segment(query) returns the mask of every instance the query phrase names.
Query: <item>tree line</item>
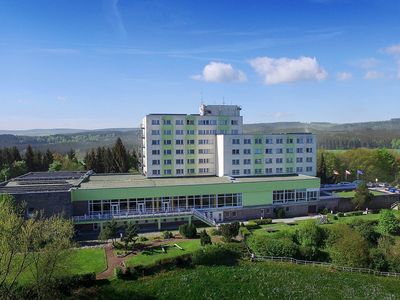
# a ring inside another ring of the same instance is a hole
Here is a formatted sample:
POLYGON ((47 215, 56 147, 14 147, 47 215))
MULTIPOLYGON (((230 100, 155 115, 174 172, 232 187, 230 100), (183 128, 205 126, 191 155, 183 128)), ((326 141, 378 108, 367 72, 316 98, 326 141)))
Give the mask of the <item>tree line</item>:
POLYGON ((112 148, 100 147, 91 150, 87 152, 83 161, 77 158, 75 151, 71 149, 65 154, 56 153, 48 149, 44 152, 39 150, 35 150, 29 145, 24 151, 20 151, 17 147, 4 148, 0 148, 0 182, 6 180, 17 177, 29 172, 48 171, 75 171, 92 170, 97 173, 124 173, 137 171, 139 162, 137 154, 134 150, 128 151, 119 137, 112 148))
POLYGON ((364 174, 359 174, 358 178, 367 182, 375 182, 376 179, 381 182, 386 182, 395 184, 399 184, 400 176, 400 153, 394 150, 380 149, 368 149, 363 148, 344 151, 337 151, 319 150, 317 156, 317 176, 321 178, 321 183, 333 183, 343 181, 353 181, 357 179, 357 170, 364 174), (351 174, 346 177, 345 172, 347 169, 351 174), (340 174, 338 175, 333 174, 336 170, 340 174))

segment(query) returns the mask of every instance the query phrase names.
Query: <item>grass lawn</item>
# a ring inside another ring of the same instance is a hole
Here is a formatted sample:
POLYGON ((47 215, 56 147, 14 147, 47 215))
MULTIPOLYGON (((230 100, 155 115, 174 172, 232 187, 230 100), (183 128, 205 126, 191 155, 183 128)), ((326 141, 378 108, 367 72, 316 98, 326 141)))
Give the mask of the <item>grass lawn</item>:
MULTIPOLYGON (((342 192, 334 193, 337 195, 341 197, 342 198, 353 198, 355 195, 355 191, 348 191, 346 192, 342 192)), ((385 193, 378 191, 371 191, 371 193, 375 196, 384 195, 385 193)))
MULTIPOLYGON (((65 263, 62 268, 63 275, 69 275, 89 273, 94 272, 99 273, 105 270, 107 266, 104 248, 85 248, 83 249, 77 249, 73 251, 70 257, 66 258, 65 263)), ((23 284, 27 283, 33 279, 30 269, 23 271, 19 280, 20 283, 23 284)))
POLYGON ((100 286, 96 294, 97 299, 239 299, 398 299, 400 292, 399 279, 380 277, 369 275, 339 272, 323 268, 307 266, 298 266, 285 263, 268 262, 256 263, 244 262, 237 266, 231 267, 223 266, 207 267, 199 266, 193 269, 181 269, 156 275, 136 281, 113 280, 109 285, 100 286))
POLYGON ((183 248, 183 250, 173 246, 175 242, 171 243, 166 243, 164 246, 167 252, 163 252, 160 246, 153 247, 151 250, 146 250, 135 256, 131 258, 126 261, 127 265, 131 266, 132 265, 148 265, 153 264, 157 261, 166 258, 170 258, 179 256, 184 254, 191 253, 200 248, 200 239, 195 239, 186 241, 176 242, 176 244, 183 248))

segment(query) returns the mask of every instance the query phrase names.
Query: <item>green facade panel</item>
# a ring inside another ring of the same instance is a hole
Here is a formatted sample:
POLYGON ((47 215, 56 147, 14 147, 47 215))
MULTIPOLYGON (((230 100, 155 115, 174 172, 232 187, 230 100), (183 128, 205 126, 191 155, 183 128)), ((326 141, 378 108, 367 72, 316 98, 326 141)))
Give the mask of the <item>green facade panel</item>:
POLYGON ((173 196, 216 194, 242 193, 243 206, 267 205, 272 204, 272 191, 277 190, 302 189, 309 188, 319 188, 320 184, 319 178, 312 178, 308 179, 267 181, 247 182, 189 185, 169 186, 145 187, 111 188, 87 189, 76 189, 72 190, 72 201, 106 200, 123 199, 146 198, 173 196))

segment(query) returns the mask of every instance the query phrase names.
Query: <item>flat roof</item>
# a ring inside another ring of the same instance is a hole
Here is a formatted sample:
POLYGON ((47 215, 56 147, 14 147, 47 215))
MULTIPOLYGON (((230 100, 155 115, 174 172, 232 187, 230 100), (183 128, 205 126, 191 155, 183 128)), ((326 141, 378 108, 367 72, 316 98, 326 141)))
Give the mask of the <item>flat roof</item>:
MULTIPOLYGON (((90 176, 87 180, 85 180, 81 183, 79 189, 98 189, 117 188, 140 187, 180 186, 187 185, 217 184, 230 183, 232 182, 231 177, 224 176, 224 177, 211 176, 197 177, 180 177, 158 178, 148 178, 142 175, 122 174, 98 174, 90 176)), ((239 183, 262 182, 284 181, 299 180, 311 180, 317 178, 312 176, 302 175, 290 175, 288 176, 264 176, 242 177, 237 177, 232 181, 239 183)))

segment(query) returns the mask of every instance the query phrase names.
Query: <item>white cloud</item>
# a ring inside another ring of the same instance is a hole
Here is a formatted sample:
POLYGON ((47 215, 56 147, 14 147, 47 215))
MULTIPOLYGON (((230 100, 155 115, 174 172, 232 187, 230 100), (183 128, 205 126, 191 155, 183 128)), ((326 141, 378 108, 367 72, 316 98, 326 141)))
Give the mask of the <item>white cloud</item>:
POLYGON ((364 78, 368 80, 374 80, 379 79, 384 77, 384 74, 381 72, 373 70, 372 70, 365 72, 364 78))
POLYGON ((56 97, 57 101, 64 102, 68 99, 67 98, 66 96, 58 96, 56 97))
POLYGON ((400 44, 395 44, 390 46, 389 46, 383 49, 384 52, 391 55, 400 55, 400 44))
POLYGON ((195 75, 191 77, 192 79, 205 81, 208 82, 232 82, 236 81, 241 82, 248 80, 246 76, 242 71, 234 69, 231 64, 227 64, 219 62, 211 62, 205 66, 201 74, 195 75))
POLYGON ((371 69, 377 67, 381 62, 381 61, 373 57, 368 57, 370 58, 366 58, 358 60, 353 63, 352 64, 362 69, 371 69))
POLYGON ((250 64, 257 73, 262 76, 264 83, 268 85, 301 81, 308 80, 324 80, 327 76, 327 72, 319 66, 316 58, 306 57, 300 57, 297 59, 284 58, 258 57, 250 61, 250 64))
POLYGON ((336 75, 337 80, 341 81, 345 81, 350 80, 354 77, 353 76, 351 73, 347 72, 338 72, 336 75))

